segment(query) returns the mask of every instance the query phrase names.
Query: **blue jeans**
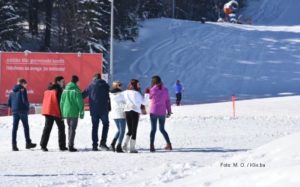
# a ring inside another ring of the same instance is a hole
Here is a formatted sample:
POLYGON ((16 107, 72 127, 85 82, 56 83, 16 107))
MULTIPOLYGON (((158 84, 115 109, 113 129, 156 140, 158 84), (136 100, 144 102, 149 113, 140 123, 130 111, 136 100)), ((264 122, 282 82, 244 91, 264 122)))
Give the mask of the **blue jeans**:
POLYGON ((152 114, 150 114, 151 126, 150 141, 150 145, 154 145, 155 135, 157 127, 157 121, 159 121, 159 127, 160 131, 164 137, 167 143, 170 144, 171 144, 168 134, 165 129, 164 127, 165 123, 165 121, 166 117, 164 116, 160 116, 152 114))
POLYGON ((104 114, 106 115, 101 115, 100 117, 94 116, 92 116, 92 136, 93 146, 98 146, 98 132, 100 120, 101 120, 103 125, 102 132, 101 140, 100 145, 102 145, 106 144, 107 138, 109 127, 109 121, 108 114, 104 114))
POLYGON ((116 133, 114 138, 117 139, 118 139, 118 144, 122 144, 123 139, 124 137, 126 125, 126 119, 114 119, 115 122, 118 129, 118 131, 116 133))
POLYGON ((12 138, 12 143, 13 145, 17 145, 17 132, 19 124, 20 119, 21 120, 23 125, 24 131, 26 142, 27 144, 31 143, 30 135, 29 131, 28 118, 28 114, 26 113, 14 113, 13 116, 13 121, 12 138))

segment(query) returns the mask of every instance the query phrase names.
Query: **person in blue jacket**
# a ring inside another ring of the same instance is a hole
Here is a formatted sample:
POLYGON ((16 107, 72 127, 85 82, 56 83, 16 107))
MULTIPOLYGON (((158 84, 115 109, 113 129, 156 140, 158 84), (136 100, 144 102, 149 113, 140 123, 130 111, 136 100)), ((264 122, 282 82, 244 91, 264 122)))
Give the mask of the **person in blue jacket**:
POLYGON ((91 115, 92 123, 92 132, 93 150, 96 151, 98 150, 98 131, 100 120, 102 121, 103 126, 102 130, 102 134, 100 144, 100 149, 104 151, 108 151, 110 149, 109 148, 106 144, 109 127, 109 111, 111 110, 109 92, 109 86, 105 81, 101 79, 101 74, 97 73, 93 76, 93 79, 90 85, 82 92, 83 98, 89 97, 90 115, 91 115))
POLYGON ((183 88, 182 83, 181 85, 180 80, 177 80, 175 86, 176 100, 176 104, 177 106, 181 105, 182 93, 184 89, 183 88))
POLYGON ((25 79, 19 78, 18 81, 17 85, 15 85, 12 92, 10 93, 8 101, 8 105, 12 113, 13 117, 12 141, 12 150, 15 151, 19 151, 18 147, 17 146, 17 132, 20 119, 21 120, 23 124, 25 137, 26 141, 26 149, 28 149, 36 147, 36 144, 31 142, 30 135, 28 121, 29 104, 26 87, 27 87, 27 82, 25 79))

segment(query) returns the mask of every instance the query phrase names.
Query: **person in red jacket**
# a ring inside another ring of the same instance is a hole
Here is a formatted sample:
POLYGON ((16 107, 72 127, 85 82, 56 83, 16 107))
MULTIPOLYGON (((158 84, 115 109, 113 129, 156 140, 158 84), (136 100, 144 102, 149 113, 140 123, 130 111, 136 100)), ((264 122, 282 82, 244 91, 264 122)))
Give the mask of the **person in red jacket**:
POLYGON ((64 122, 61 116, 60 105, 60 100, 64 85, 64 77, 60 76, 56 76, 54 80, 54 84, 50 83, 47 90, 44 93, 43 104, 42 109, 42 113, 45 117, 45 124, 40 144, 42 150, 44 151, 48 151, 47 146, 49 138, 54 122, 55 121, 57 125, 58 129, 58 133, 59 149, 62 151, 68 150, 66 146, 66 142, 65 127, 64 122))

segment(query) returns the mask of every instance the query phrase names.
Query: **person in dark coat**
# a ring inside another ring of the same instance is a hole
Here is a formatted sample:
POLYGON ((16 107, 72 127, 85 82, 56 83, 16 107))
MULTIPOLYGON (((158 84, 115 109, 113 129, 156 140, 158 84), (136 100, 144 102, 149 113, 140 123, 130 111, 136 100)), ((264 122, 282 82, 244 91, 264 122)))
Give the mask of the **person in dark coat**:
POLYGON ((108 115, 110 110, 111 110, 109 93, 109 86, 105 81, 101 79, 101 74, 98 73, 93 76, 93 80, 89 86, 83 91, 83 98, 89 97, 90 115, 91 115, 92 123, 92 132, 93 150, 96 151, 98 150, 98 133, 99 123, 101 119, 103 125, 102 134, 101 138, 100 145, 101 150, 108 151, 109 149, 107 145, 106 144, 109 127, 109 119, 108 115))
POLYGON ((63 120, 61 116, 60 105, 60 101, 63 90, 64 84, 64 77, 60 76, 56 76, 54 80, 54 83, 50 83, 47 90, 44 93, 43 104, 42 113, 45 117, 45 124, 40 144, 42 150, 44 151, 48 151, 47 146, 52 128, 55 120, 58 129, 58 134, 59 148, 62 152, 68 150, 66 146, 66 142, 65 125, 63 120))
POLYGON ((29 104, 26 87, 27 87, 27 81, 24 79, 18 79, 18 83, 14 87, 12 92, 10 93, 8 101, 8 105, 12 113, 13 117, 12 141, 12 149, 13 151, 17 151, 19 150, 17 146, 17 133, 19 122, 21 119, 24 128, 24 132, 26 141, 26 149, 28 149, 36 147, 36 144, 32 143, 30 136, 28 121, 29 104))

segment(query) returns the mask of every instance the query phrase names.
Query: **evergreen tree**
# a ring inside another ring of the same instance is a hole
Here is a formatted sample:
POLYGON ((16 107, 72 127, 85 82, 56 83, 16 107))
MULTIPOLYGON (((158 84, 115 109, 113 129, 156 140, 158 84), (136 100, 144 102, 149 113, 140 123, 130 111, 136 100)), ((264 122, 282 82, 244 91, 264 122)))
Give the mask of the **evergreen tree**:
POLYGON ((16 12, 20 17, 22 20, 22 22, 27 23, 26 28, 28 28, 26 32, 30 33, 32 35, 38 35, 39 29, 40 17, 41 15, 39 11, 41 10, 39 9, 45 8, 48 6, 42 3, 47 0, 11 0, 9 1, 13 2, 16 12))
POLYGON ((57 13, 56 16, 55 21, 57 25, 56 26, 53 30, 51 34, 55 34, 52 36, 54 36, 52 40, 53 45, 50 50, 56 49, 56 47, 59 52, 78 52, 78 46, 80 42, 80 38, 79 36, 81 31, 79 25, 80 24, 78 14, 78 8, 79 2, 76 0, 66 0, 62 1, 60 0, 56 0, 54 4, 57 13), (56 43, 54 39, 58 41, 56 43))
POLYGON ((9 0, 5 0, 7 1, 0 1, 0 50, 7 51, 18 51, 21 49, 20 40, 23 34, 20 16, 16 13, 13 2, 9 0))
POLYGON ((46 51, 48 51, 50 49, 51 43, 51 37, 52 21, 53 5, 53 0, 45 0, 46 9, 45 12, 45 22, 46 28, 45 26, 44 44, 45 45, 41 46, 41 50, 46 51))
POLYGON ((137 7, 139 4, 138 5, 139 0, 129 0, 125 1, 115 1, 115 15, 114 20, 115 26, 114 35, 116 39, 123 40, 128 40, 135 41, 135 39, 138 35, 138 21, 139 19, 137 7))
POLYGON ((142 18, 146 18, 144 19, 151 18, 157 18, 165 16, 167 16, 167 8, 163 2, 162 0, 149 0, 145 1, 146 0, 142 1, 142 5, 139 9, 139 16, 142 18))
POLYGON ((36 35, 38 34, 38 30, 39 18, 38 20, 39 1, 37 0, 29 0, 28 9, 29 13, 28 11, 29 17, 29 31, 32 35, 36 35))
POLYGON ((84 51, 92 53, 97 52, 101 52, 105 51, 105 44, 107 48, 107 41, 110 35, 110 3, 106 0, 99 0, 95 1, 91 0, 84 0, 79 3, 79 8, 78 13, 80 24, 78 29, 80 33, 82 41, 81 42, 81 46, 77 46, 84 51))
MULTIPOLYGON (((78 30, 80 30, 80 37, 78 45, 78 50, 85 52, 93 53, 97 53, 101 52, 105 58, 108 58, 109 53, 108 53, 110 33, 110 15, 111 5, 108 0, 95 0, 97 1, 89 0, 84 0, 80 2, 78 11, 79 21, 80 22, 78 30)), ((103 69, 104 73, 108 71, 108 62, 104 59, 103 69)))

